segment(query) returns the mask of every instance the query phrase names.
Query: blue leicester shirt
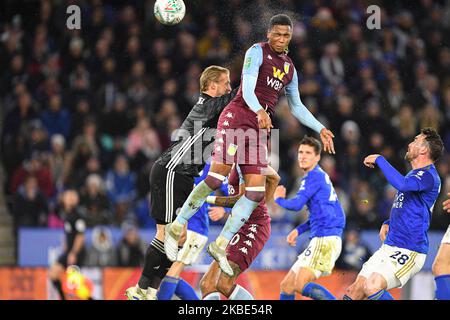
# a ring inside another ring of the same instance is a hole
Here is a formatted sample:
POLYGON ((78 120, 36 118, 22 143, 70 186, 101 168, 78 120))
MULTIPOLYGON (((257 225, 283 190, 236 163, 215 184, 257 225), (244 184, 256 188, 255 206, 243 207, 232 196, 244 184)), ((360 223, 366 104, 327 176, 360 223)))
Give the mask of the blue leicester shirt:
MULTIPOLYGON (((209 230, 209 219, 208 210, 210 206, 206 201, 195 214, 191 218, 188 223, 187 229, 205 236, 208 236, 209 230)), ((195 186, 206 178, 210 168, 210 163, 206 163, 203 169, 200 173, 200 176, 195 178, 194 182, 195 186)), ((222 192, 227 196, 227 188, 228 190, 227 184, 223 183, 221 187, 222 192)))
POLYGON ((429 227, 433 208, 439 194, 441 185, 440 178, 434 165, 432 164, 425 167, 412 170, 404 177, 395 169, 382 157, 377 157, 376 163, 384 173, 387 179, 398 191, 391 209, 390 218, 387 223, 389 224, 389 230, 384 243, 388 245, 406 249, 426 254, 428 251, 429 245, 427 232, 429 227))
POLYGON ((295 198, 289 199, 278 198, 274 201, 282 207, 289 210, 300 211, 306 203, 309 210, 309 219, 305 225, 310 229, 310 238, 316 237, 333 236, 337 236, 341 237, 345 224, 346 218, 328 174, 327 175, 318 164, 314 169, 308 172, 306 176, 302 178, 301 185, 295 198))

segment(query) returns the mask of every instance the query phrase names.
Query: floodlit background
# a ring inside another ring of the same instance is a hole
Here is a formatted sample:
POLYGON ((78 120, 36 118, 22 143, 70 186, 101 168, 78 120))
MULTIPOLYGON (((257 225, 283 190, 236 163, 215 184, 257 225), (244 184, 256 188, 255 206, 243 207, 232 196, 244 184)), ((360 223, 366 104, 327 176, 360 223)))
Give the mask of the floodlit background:
MULTIPOLYGON (((334 274, 319 281, 340 297, 346 286, 352 282, 365 259, 380 246, 378 230, 387 216, 396 193, 378 170, 367 169, 361 162, 369 153, 382 153, 402 174, 410 170, 404 160, 405 148, 421 128, 431 126, 439 131, 449 151, 450 144, 450 1, 330 1, 320 0, 244 1, 240 0, 186 1, 186 16, 178 26, 164 27, 153 16, 153 1, 8 1, 0 3, 0 118, 1 142, 0 241, 0 299, 55 299, 47 280, 47 269, 62 250, 63 224, 59 208, 59 194, 68 187, 75 187, 81 196, 80 208, 86 213, 88 258, 82 272, 92 281, 95 299, 123 299, 124 290, 137 282, 145 250, 155 231, 148 209, 148 174, 155 160, 170 143, 171 132, 178 128, 198 97, 200 72, 209 65, 216 64, 230 68, 233 87, 238 86, 244 53, 255 42, 264 41, 269 18, 275 13, 288 13, 294 21, 294 33, 289 53, 298 71, 302 101, 318 119, 335 133, 336 156, 322 155, 321 165, 330 176, 347 216, 347 226, 343 251, 334 274), (69 30, 66 25, 68 5, 77 4, 81 10, 81 30, 69 30), (374 4, 380 9, 380 28, 369 29, 367 7, 374 4), (133 259, 125 253, 132 248, 138 253, 133 259)), ((297 248, 288 247, 284 238, 290 230, 307 218, 307 211, 288 212, 271 206, 273 234, 252 268, 238 280, 259 299, 278 299, 280 281, 307 242, 307 235, 302 235, 297 248)), ((441 203, 450 189, 450 155, 447 151, 437 166, 442 182, 441 194, 434 209, 430 234, 430 251, 424 269, 405 288, 392 292, 397 299, 434 299, 434 285, 431 268, 441 238, 450 221, 450 215, 444 214, 441 203)), ((273 124, 280 129, 279 154, 272 154, 272 160, 291 196, 297 192, 300 175, 296 162, 297 144, 305 134, 312 134, 290 114, 286 99, 281 98, 273 124)), ((196 287, 211 258, 204 254, 198 263, 183 273, 187 280, 196 287)), ((210 239, 215 238, 221 227, 221 223, 212 223, 210 239)))

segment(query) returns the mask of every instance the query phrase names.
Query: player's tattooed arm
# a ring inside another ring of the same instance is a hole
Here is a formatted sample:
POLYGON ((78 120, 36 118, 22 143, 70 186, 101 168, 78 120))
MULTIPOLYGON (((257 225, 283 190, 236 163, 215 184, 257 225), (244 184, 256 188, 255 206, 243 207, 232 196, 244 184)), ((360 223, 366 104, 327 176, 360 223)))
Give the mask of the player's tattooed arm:
POLYGON ((243 183, 240 186, 239 194, 235 196, 208 196, 206 201, 207 203, 219 206, 230 208, 232 208, 234 205, 245 192, 245 188, 243 183))
POLYGON ((267 169, 268 171, 266 175, 266 192, 265 196, 266 202, 273 202, 273 199, 275 191, 281 179, 277 172, 270 166, 268 166, 267 169))

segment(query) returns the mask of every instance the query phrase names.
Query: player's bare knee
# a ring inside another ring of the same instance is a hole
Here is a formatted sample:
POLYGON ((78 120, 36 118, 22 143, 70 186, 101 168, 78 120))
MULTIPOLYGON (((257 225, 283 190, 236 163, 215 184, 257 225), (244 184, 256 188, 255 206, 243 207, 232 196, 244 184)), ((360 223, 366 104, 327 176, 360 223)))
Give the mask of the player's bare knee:
POLYGON ((211 172, 210 171, 204 181, 207 185, 210 188, 214 190, 215 190, 221 187, 222 184, 225 179, 225 176, 215 173, 211 172))

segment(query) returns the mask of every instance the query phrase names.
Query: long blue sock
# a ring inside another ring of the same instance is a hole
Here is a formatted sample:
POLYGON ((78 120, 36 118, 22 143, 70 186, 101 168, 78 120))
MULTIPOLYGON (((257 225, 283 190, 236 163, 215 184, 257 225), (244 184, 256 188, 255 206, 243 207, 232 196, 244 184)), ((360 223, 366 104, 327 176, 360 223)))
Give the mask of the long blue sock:
POLYGON ((437 300, 450 300, 450 274, 446 274, 448 275, 442 275, 435 277, 436 289, 435 295, 437 300))
POLYGON ((291 294, 288 294, 284 292, 280 292, 280 300, 295 300, 295 293, 291 294))
POLYGON ((185 300, 200 300, 195 291, 193 287, 183 279, 180 278, 178 284, 176 288, 175 293, 180 299, 185 300))
POLYGON ((381 290, 376 293, 368 297, 369 300, 394 300, 394 299, 390 293, 388 291, 384 290, 381 290))
POLYGON ((333 294, 332 294, 325 288, 317 283, 309 282, 304 287, 302 291, 302 295, 308 297, 309 297, 315 300, 336 300, 336 299, 333 294))
POLYGON ((160 300, 171 300, 175 292, 178 285, 180 279, 168 276, 165 276, 160 285, 159 291, 158 291, 157 295, 157 299, 160 300))

